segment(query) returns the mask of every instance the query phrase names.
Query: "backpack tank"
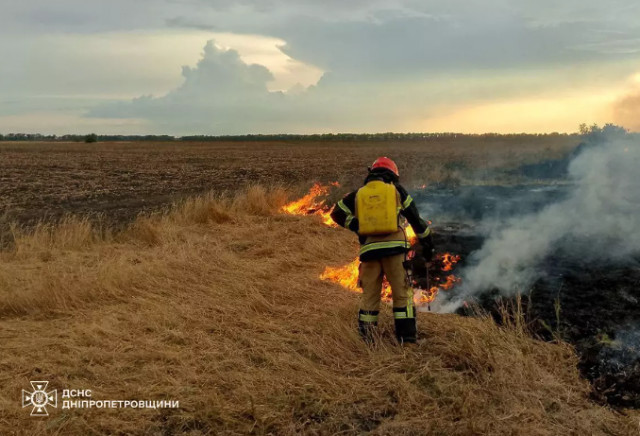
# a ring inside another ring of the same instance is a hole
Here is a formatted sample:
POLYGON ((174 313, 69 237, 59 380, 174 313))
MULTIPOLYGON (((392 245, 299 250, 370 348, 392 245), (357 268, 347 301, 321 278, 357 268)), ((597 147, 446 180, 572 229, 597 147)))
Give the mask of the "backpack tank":
POLYGON ((398 231, 398 207, 399 203, 396 187, 392 184, 388 184, 378 180, 374 180, 359 189, 356 195, 356 213, 359 223, 359 229, 358 234, 364 236, 389 234, 398 231))

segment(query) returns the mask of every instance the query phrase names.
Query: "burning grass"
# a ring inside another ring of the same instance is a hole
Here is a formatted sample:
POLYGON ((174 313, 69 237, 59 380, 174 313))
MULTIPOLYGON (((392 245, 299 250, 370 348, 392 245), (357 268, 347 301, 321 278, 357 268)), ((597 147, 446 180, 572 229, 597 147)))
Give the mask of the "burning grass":
MULTIPOLYGON (((301 198, 290 202, 281 208, 282 212, 292 215, 317 215, 321 217, 324 225, 331 227, 339 227, 330 217, 330 207, 326 202, 326 198, 330 193, 331 187, 340 187, 339 183, 335 182, 325 186, 317 182, 311 188, 308 193, 301 198)), ((360 260, 357 258, 346 265, 338 267, 327 266, 321 275, 320 279, 334 282, 351 291, 361 293, 362 290, 358 282, 360 260)), ((461 280, 452 274, 444 276, 433 276, 433 281, 437 284, 429 286, 424 289, 414 286, 414 303, 419 306, 427 306, 434 301, 439 291, 450 289, 461 280)), ((443 253, 436 255, 434 264, 438 266, 441 272, 451 272, 460 259, 460 256, 449 253, 443 253)), ((382 300, 388 302, 392 300, 392 290, 385 277, 382 288, 382 300)), ((413 246, 419 242, 411 226, 407 225, 404 230, 406 238, 413 246)), ((415 254, 412 250, 409 254, 409 258, 413 257, 415 254)), ((433 224, 429 220, 429 225, 433 224)))
POLYGON ((637 422, 588 401, 589 385, 578 376, 575 353, 567 344, 539 342, 487 319, 420 313, 417 320, 424 342, 414 347, 400 347, 394 344, 390 309, 384 306, 377 346, 367 347, 356 333, 357 296, 338 285, 318 279, 325 265, 346 263, 356 250, 352 236, 304 216, 281 215, 283 192, 254 188, 234 199, 211 195, 187 201, 166 215, 138 219, 128 230, 114 234, 89 228, 81 221, 68 221, 64 231, 51 227, 34 234, 18 234, 14 251, 2 253, 0 264, 0 328, 3 352, 0 356, 0 434, 300 434, 358 434, 369 431, 378 434, 637 434, 637 422), (49 380, 52 388, 91 388, 94 399, 179 399, 180 410, 52 410, 50 419, 33 419, 20 405, 20 392, 32 380, 49 380))
POLYGON ((321 217, 324 224, 330 227, 339 227, 330 217, 330 209, 326 202, 326 198, 329 194, 331 187, 338 187, 341 185, 337 182, 333 182, 327 185, 316 182, 307 194, 301 198, 288 203, 282 207, 282 212, 293 215, 317 215, 321 217))
MULTIPOLYGON (((343 266, 335 267, 327 266, 319 276, 321 280, 327 280, 338 284, 350 291, 361 293, 362 291, 358 284, 359 266, 361 261, 357 258, 343 266)), ((419 307, 425 306, 434 301, 437 295, 441 291, 451 289, 460 279, 453 275, 449 275, 442 278, 437 276, 432 278, 437 284, 431 286, 427 289, 414 288, 414 303, 419 307)), ((444 264, 442 271, 451 271, 454 263, 451 259, 459 259, 459 256, 455 256, 447 253, 436 256, 436 262, 444 264)), ((392 301, 392 292, 390 286, 386 279, 383 281, 382 296, 382 300, 386 302, 392 301)))

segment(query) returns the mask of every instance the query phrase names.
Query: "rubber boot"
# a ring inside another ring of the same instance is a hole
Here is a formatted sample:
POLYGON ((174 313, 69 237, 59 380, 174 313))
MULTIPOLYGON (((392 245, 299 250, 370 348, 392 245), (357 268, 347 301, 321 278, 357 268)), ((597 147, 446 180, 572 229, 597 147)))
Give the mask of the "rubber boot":
POLYGON ((393 307, 396 337, 400 344, 409 343, 416 343, 417 335, 416 318, 412 307, 407 310, 409 308, 403 307, 405 308, 394 308, 393 307))
POLYGON ((377 326, 378 322, 378 317, 379 311, 371 311, 359 310, 358 324, 359 332, 364 341, 369 344, 374 342, 374 332, 377 326))

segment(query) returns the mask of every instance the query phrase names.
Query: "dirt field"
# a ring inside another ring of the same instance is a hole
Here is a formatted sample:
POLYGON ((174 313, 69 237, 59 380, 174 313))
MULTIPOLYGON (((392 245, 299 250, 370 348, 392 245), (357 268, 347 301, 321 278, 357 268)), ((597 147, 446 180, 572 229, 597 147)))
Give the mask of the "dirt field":
POLYGON ((67 143, 28 143, 8 142, 0 143, 0 221, 8 222, 31 223, 38 220, 56 218, 65 213, 104 215, 109 224, 129 221, 140 212, 155 210, 180 198, 207 191, 235 191, 249 184, 260 183, 268 185, 281 184, 294 192, 308 189, 312 181, 340 181, 347 187, 361 181, 368 165, 379 155, 388 155, 398 162, 403 181, 409 187, 433 182, 452 183, 505 176, 495 172, 496 168, 507 168, 556 156, 573 148, 580 140, 574 136, 523 136, 509 137, 485 137, 463 136, 418 142, 397 141, 366 143, 261 142, 159 143, 107 143, 89 144, 67 143))

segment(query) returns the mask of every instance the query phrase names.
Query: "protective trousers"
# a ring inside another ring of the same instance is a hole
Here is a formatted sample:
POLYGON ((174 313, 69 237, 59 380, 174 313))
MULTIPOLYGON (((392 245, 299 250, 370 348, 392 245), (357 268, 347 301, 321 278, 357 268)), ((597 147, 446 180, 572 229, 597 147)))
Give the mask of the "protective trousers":
POLYGON ((392 289, 393 308, 396 336, 399 342, 416 342, 416 323, 412 289, 407 282, 406 274, 403 264, 405 257, 404 253, 375 260, 361 262, 359 272, 359 284, 363 290, 359 318, 359 330, 365 341, 372 341, 372 330, 377 324, 381 299, 381 294, 383 279, 385 275, 392 289))

